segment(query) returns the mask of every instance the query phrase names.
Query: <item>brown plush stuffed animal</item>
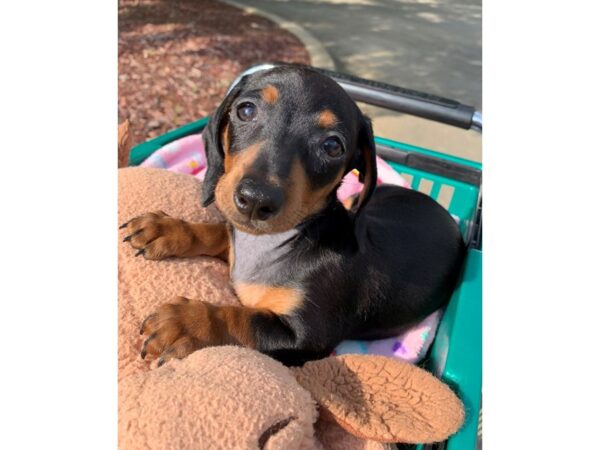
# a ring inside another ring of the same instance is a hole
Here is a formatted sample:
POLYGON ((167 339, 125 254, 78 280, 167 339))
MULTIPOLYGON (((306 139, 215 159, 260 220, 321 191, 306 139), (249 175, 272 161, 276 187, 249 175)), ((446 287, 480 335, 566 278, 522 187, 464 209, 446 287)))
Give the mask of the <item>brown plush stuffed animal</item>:
MULTIPOLYGON (((119 447, 123 449, 384 449, 392 442, 433 442, 443 440, 460 428, 464 414, 462 404, 449 388, 424 370, 394 359, 377 356, 347 355, 310 362, 299 368, 289 369, 276 361, 253 350, 229 346, 201 349, 183 360, 171 361, 159 368, 142 361, 139 355, 142 342, 139 329, 142 320, 159 305, 179 295, 216 304, 235 304, 237 300, 228 284, 228 266, 220 260, 204 257, 155 262, 136 257, 121 243, 119 249, 119 447)), ((173 216, 199 222, 222 220, 217 210, 200 208, 201 184, 193 177, 155 169, 129 168, 119 170, 119 224, 148 210, 163 210, 173 216)))

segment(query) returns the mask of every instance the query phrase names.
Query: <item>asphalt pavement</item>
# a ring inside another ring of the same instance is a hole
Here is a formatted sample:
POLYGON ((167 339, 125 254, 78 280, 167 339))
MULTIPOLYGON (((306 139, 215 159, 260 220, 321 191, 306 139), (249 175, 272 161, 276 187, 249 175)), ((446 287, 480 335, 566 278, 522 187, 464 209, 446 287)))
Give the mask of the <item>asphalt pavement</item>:
MULTIPOLYGON (((262 10, 298 24, 319 40, 335 62, 337 70, 366 78, 377 80, 454 99, 482 110, 481 92, 482 83, 481 68, 481 0, 236 0, 239 3, 262 10)), ((479 161, 481 160, 481 136, 475 132, 468 132, 428 121, 375 108, 365 107, 367 113, 373 117, 376 134, 479 161)))

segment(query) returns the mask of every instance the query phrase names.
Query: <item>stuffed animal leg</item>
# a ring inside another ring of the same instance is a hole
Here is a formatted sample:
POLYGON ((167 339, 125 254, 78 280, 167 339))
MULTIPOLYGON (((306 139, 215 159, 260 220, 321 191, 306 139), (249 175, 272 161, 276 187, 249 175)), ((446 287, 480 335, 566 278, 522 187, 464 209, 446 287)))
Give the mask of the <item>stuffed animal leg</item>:
POLYGON ((238 449, 243 450, 274 449, 381 450, 388 448, 386 443, 403 442, 409 443, 442 441, 459 429, 464 417, 462 404, 448 387, 425 371, 409 364, 381 356, 347 355, 308 363, 301 368, 289 369, 272 359, 253 350, 229 345, 199 350, 183 360, 174 360, 157 369, 124 379, 120 384, 119 438, 121 449, 238 449))

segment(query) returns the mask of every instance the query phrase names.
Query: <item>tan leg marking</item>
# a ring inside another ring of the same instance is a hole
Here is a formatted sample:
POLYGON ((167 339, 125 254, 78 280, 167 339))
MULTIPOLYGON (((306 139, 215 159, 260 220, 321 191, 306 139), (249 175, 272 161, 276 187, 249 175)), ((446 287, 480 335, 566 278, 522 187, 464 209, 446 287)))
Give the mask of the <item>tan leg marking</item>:
POLYGON ((235 283, 235 289, 241 303, 246 306, 255 308, 268 310, 278 315, 288 315, 301 306, 303 301, 303 294, 300 290, 284 287, 271 286, 254 283, 235 283))

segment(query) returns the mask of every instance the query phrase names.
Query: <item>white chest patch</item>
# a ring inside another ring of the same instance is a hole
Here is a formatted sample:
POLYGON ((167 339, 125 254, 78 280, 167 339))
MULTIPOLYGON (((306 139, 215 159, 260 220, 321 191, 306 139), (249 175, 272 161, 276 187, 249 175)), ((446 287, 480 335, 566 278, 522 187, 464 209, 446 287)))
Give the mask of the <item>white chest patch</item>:
POLYGON ((291 248, 288 241, 297 234, 297 230, 293 229, 282 233, 261 235, 253 235, 237 230, 233 231, 233 245, 234 261, 231 273, 231 279, 234 284, 239 283, 258 283, 268 285, 285 285, 289 282, 288 271, 283 269, 283 260, 291 248))

